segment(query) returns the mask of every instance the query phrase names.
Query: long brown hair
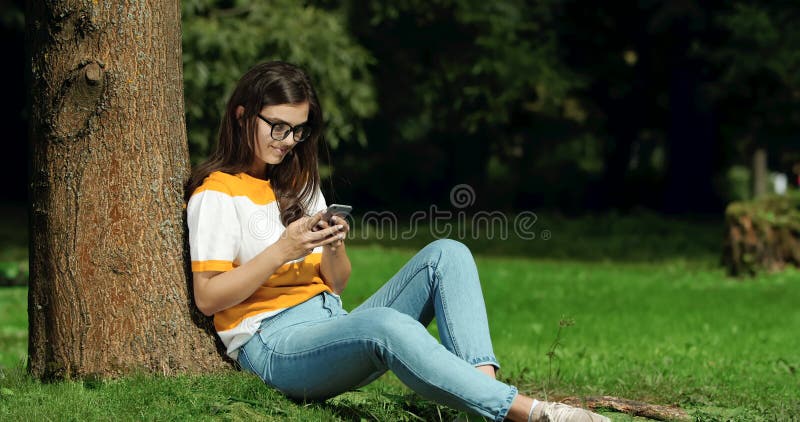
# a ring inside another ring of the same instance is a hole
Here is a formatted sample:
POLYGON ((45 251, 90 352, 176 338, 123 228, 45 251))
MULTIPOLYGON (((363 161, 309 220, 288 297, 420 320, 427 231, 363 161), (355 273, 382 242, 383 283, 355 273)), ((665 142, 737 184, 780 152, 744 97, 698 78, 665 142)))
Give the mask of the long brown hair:
POLYGON ((186 190, 186 200, 211 172, 220 171, 234 175, 248 170, 254 161, 256 144, 257 114, 266 106, 309 102, 308 122, 311 132, 309 138, 294 147, 281 163, 267 166, 265 177, 269 179, 278 202, 282 223, 286 226, 307 214, 306 206, 320 185, 318 166, 318 144, 322 135, 323 119, 321 107, 310 79, 300 68, 285 62, 273 61, 256 65, 242 76, 228 102, 221 124, 217 146, 209 159, 194 169, 186 190), (244 113, 237 120, 236 109, 240 106, 244 106, 244 113))

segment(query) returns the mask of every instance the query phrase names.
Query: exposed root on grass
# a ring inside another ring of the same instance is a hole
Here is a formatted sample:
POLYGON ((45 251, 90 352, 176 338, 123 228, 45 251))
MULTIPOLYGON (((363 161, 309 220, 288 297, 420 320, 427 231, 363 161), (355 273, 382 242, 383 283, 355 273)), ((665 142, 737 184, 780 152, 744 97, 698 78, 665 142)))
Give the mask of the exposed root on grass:
POLYGON ((692 421, 693 419, 682 409, 676 406, 666 406, 653 404, 609 396, 598 396, 576 397, 564 397, 559 401, 566 404, 587 408, 594 409, 604 408, 636 416, 665 421, 692 421))

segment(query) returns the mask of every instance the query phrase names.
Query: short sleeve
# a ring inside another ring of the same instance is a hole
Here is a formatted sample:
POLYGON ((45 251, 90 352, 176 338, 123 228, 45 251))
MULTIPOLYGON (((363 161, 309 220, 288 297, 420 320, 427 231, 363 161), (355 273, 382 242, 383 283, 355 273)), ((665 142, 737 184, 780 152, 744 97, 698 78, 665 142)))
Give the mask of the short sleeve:
POLYGON ((187 221, 189 232, 190 253, 193 272, 208 271, 226 271, 232 269, 240 248, 241 240, 241 228, 233 197, 223 185, 215 186, 216 184, 207 182, 199 188, 191 197, 187 205, 187 221))
POLYGON ((313 215, 320 211, 326 210, 327 206, 325 199, 320 189, 318 187, 309 202, 308 213, 309 215, 313 215))

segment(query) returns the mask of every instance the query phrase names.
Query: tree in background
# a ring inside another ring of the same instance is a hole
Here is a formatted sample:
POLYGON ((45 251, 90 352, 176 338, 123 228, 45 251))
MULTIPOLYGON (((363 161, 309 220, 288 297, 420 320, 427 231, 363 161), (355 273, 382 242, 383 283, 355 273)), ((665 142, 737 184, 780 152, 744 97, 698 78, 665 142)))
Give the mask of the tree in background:
POLYGON ((213 333, 190 300, 184 241, 183 190, 189 171, 183 108, 180 31, 180 5, 176 2, 138 2, 125 5, 109 2, 32 1, 27 3, 26 23, 31 55, 31 84, 30 139, 32 147, 30 274, 28 305, 29 313, 29 371, 39 378, 81 377, 88 374, 115 375, 141 370, 163 373, 208 371, 226 366, 215 347, 213 333))
MULTIPOLYGON (((23 83, 26 77, 25 44, 24 30, 25 24, 24 10, 25 4, 23 0, 0 1, 0 49, 3 53, 5 62, 5 72, 15 83, 7 84, 4 88, 4 100, 0 105, 0 113, 3 117, 3 134, 5 139, 4 152, 8 157, 25 157, 28 153, 27 130, 27 116, 24 110, 27 96, 27 84, 23 83)), ((28 161, 20 158, 6 161, 0 168, 0 179, 17 182, 6 185, 0 197, 0 201, 17 201, 23 204, 27 199, 27 187, 28 161)))
POLYGON ((793 3, 752 0, 728 5, 715 16, 715 23, 722 32, 722 37, 707 40, 699 46, 697 54, 707 56, 714 69, 715 79, 706 87, 720 114, 726 117, 720 124, 727 142, 727 150, 733 164, 752 164, 752 188, 754 196, 761 196, 768 191, 767 169, 771 167, 789 174, 794 164, 800 162, 800 107, 800 16, 800 5, 793 3))
POLYGON ((587 205, 593 208, 617 207, 628 208, 644 202, 654 206, 654 192, 658 192, 657 174, 663 171, 663 160, 653 160, 653 156, 663 155, 665 140, 660 129, 664 124, 657 98, 663 97, 663 77, 660 72, 664 65, 656 51, 660 47, 652 35, 651 21, 659 6, 654 4, 608 2, 587 7, 585 3, 578 1, 565 1, 560 6, 555 28, 561 47, 559 57, 587 83, 571 93, 585 114, 580 126, 576 129, 594 142, 597 165, 594 169, 595 173, 587 183, 592 187, 586 190, 587 205))
POLYGON ((715 30, 710 22, 717 4, 708 1, 700 5, 695 2, 665 2, 607 3, 589 6, 577 1, 564 2, 559 21, 559 38, 564 48, 562 55, 569 66, 587 80, 586 88, 574 92, 587 111, 586 124, 582 127, 602 142, 602 175, 590 192, 592 208, 629 208, 643 206, 669 211, 710 211, 720 209, 719 200, 712 182, 721 165, 717 159, 721 147, 715 129, 714 115, 702 88, 706 80, 706 59, 690 54, 692 45, 713 35, 715 30))
POLYGON ((561 56, 566 65, 587 83, 572 92, 587 116, 579 129, 601 141, 602 178, 590 190, 590 208, 628 208, 642 205, 669 212, 719 212, 724 201, 741 197, 728 179, 731 167, 749 161, 758 144, 782 156, 771 165, 788 173, 792 162, 798 161, 798 73, 798 7, 794 4, 754 1, 732 3, 719 1, 610 3, 587 6, 581 2, 568 1, 561 4, 556 26, 561 56))
POLYGON ((451 188, 458 183, 467 183, 477 189, 478 206, 500 206, 488 199, 505 195, 509 202, 514 200, 516 185, 496 185, 491 181, 492 157, 517 157, 525 144, 538 142, 517 123, 540 116, 562 115, 567 93, 581 82, 557 59, 552 12, 555 2, 539 2, 535 5, 522 1, 489 2, 473 0, 451 1, 428 1, 409 0, 397 2, 344 2, 351 30, 376 59, 377 66, 372 66, 379 95, 379 116, 367 122, 370 150, 353 152, 370 158, 365 163, 374 163, 372 168, 353 160, 345 166, 360 198, 373 198, 375 204, 391 205, 393 210, 421 206, 419 202, 392 200, 398 192, 413 192, 414 196, 429 201, 446 198, 451 188), (379 170, 396 176, 377 180, 364 177, 379 170))
POLYGON ((520 0, 480 1, 475 0, 397 1, 314 0, 303 5, 286 0, 264 2, 192 0, 182 2, 187 125, 193 163, 202 159, 215 141, 221 107, 237 77, 255 62, 272 59, 290 60, 308 69, 317 82, 328 119, 328 143, 336 147, 337 190, 359 201, 359 209, 383 208, 415 210, 444 199, 456 183, 468 183, 478 190, 476 206, 504 209, 551 208, 576 212, 643 207, 675 212, 719 211, 723 201, 745 196, 726 179, 749 176, 748 166, 757 149, 769 154, 769 167, 788 172, 800 158, 797 143, 797 53, 798 4, 755 0, 744 1, 597 3, 569 1, 524 2, 520 0), (398 192, 414 192, 403 202, 396 201, 398 192))
POLYGON ((368 65, 375 61, 351 36, 340 14, 290 0, 278 0, 265 2, 207 0, 182 1, 185 87, 188 134, 193 162, 203 161, 215 143, 225 101, 241 75, 256 63, 271 60, 281 60, 290 62, 304 68, 315 82, 327 124, 326 141, 335 148, 341 143, 357 143, 363 145, 367 142, 362 126, 362 121, 376 112, 376 106, 374 90, 368 65))

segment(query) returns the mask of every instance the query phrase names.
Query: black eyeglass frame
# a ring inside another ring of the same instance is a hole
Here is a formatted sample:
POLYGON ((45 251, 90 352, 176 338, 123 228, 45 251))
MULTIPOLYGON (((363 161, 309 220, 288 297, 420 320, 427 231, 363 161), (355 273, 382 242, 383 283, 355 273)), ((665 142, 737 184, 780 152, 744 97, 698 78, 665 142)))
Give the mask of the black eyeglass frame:
POLYGON ((270 137, 274 140, 281 141, 287 138, 289 133, 291 132, 295 142, 299 143, 307 140, 311 133, 311 129, 310 125, 306 122, 296 126, 293 126, 285 122, 272 122, 260 114, 256 116, 265 122, 270 125, 270 137), (290 128, 285 132, 283 137, 279 139, 274 134, 275 127, 279 125, 285 125, 290 128), (295 128, 303 128, 302 136, 299 140, 297 137, 297 132, 295 132, 295 128))

